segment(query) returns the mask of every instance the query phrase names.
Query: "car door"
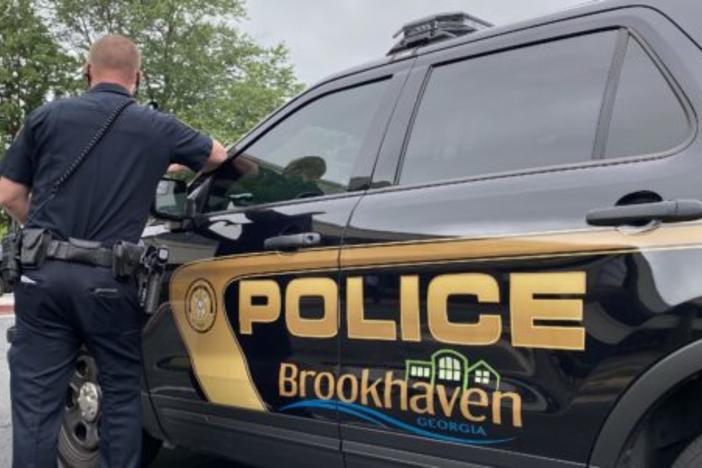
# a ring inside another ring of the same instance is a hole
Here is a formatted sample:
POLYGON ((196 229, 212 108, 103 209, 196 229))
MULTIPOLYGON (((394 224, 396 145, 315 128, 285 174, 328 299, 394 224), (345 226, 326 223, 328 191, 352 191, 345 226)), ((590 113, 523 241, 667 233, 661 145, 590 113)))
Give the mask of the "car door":
POLYGON ((151 321, 144 338, 146 376, 154 404, 165 433, 171 441, 258 465, 279 466, 283 462, 303 465, 313 457, 328 466, 341 465, 336 412, 323 409, 300 409, 295 405, 314 372, 326 375, 338 371, 338 257, 342 233, 369 177, 395 101, 406 78, 405 64, 395 64, 329 82, 296 99, 236 146, 233 157, 193 191, 190 197, 199 214, 186 228, 164 230, 153 239, 170 247, 176 269, 170 279, 170 311, 165 310, 151 321), (299 382, 285 387, 281 375, 292 369, 302 369, 299 382))
POLYGON ((343 450, 348 466, 384 466, 388 464, 498 466, 584 466, 606 415, 631 382, 661 357, 700 337, 699 306, 700 223, 680 217, 667 224, 630 221, 615 212, 599 212, 597 227, 592 211, 638 203, 701 198, 699 151, 693 106, 701 97, 694 77, 701 69, 699 50, 670 22, 650 9, 632 8, 556 22, 420 56, 401 100, 375 172, 374 187, 360 200, 345 234, 341 256, 342 314, 341 368, 334 400, 340 415, 343 450))

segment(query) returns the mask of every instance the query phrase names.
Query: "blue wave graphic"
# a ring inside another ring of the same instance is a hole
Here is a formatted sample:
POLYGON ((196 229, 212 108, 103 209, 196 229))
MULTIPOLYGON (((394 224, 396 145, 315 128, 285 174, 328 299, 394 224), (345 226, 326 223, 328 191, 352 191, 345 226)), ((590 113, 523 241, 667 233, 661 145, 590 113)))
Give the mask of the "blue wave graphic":
POLYGON ((305 400, 287 405, 279 409, 281 411, 287 411, 295 409, 314 408, 326 409, 340 412, 354 416, 382 427, 392 427, 404 430, 411 433, 430 438, 443 441, 475 445, 493 445, 508 442, 516 438, 488 439, 468 439, 441 434, 419 428, 387 415, 379 411, 357 404, 352 404, 343 402, 336 400, 305 400))

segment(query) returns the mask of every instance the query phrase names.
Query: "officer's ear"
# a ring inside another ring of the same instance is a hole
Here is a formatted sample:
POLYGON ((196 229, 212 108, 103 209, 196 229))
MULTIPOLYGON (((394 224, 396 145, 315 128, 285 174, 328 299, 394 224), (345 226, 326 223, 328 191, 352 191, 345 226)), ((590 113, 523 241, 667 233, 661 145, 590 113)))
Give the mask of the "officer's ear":
POLYGON ((89 87, 92 87, 91 67, 89 63, 86 63, 83 67, 83 75, 87 82, 89 87))
POLYGON ((143 74, 141 70, 140 70, 138 71, 137 72, 135 85, 135 89, 133 95, 136 96, 137 96, 139 90, 142 77, 143 74))

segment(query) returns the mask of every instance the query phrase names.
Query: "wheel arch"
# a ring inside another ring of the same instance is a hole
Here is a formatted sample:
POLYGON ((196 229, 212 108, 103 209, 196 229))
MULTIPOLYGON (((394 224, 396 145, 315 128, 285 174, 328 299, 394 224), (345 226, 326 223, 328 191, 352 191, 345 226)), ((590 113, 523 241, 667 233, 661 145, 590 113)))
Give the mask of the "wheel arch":
POLYGON ((662 359, 635 381, 619 400, 608 416, 600 431, 590 456, 589 465, 598 468, 609 468, 615 466, 628 440, 653 407, 672 391, 680 387, 688 380, 702 373, 702 339, 685 346, 662 359))

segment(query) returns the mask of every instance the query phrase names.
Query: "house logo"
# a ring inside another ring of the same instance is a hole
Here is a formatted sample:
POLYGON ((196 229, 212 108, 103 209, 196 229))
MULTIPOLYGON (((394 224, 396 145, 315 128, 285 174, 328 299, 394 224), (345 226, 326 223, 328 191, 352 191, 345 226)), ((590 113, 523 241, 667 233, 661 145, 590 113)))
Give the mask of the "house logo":
POLYGON ((458 387, 466 390, 470 388, 480 388, 490 391, 498 391, 500 387, 501 377, 499 373, 483 359, 471 364, 467 357, 456 351, 447 349, 443 349, 434 353, 429 361, 411 360, 405 360, 405 381, 410 382, 425 382, 431 385, 440 385, 458 387))

